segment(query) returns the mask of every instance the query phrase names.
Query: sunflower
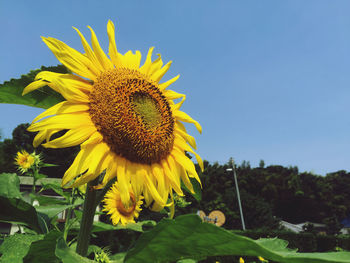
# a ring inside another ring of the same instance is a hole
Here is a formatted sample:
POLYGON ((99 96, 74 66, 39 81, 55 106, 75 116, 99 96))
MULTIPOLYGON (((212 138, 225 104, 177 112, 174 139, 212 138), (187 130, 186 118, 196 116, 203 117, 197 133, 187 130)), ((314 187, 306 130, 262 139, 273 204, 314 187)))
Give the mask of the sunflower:
POLYGON ((142 201, 143 197, 139 196, 135 196, 130 185, 129 188, 129 193, 130 197, 129 201, 126 205, 121 201, 121 197, 117 181, 106 194, 104 200, 104 207, 103 211, 106 211, 110 215, 113 225, 117 225, 120 221, 123 226, 129 223, 135 223, 134 218, 138 218, 139 214, 141 210, 142 201))
POLYGON ((35 157, 24 150, 17 152, 15 159, 15 163, 18 167, 18 170, 22 172, 20 173, 24 173, 26 172, 34 165, 35 161, 35 157))
POLYGON ((131 185, 135 196, 144 195, 146 207, 152 205, 152 210, 159 211, 165 206, 172 204, 167 199, 172 198, 173 190, 182 197, 181 180, 188 189, 193 192, 193 188, 189 176, 200 182, 193 163, 184 152, 192 152, 203 170, 203 161, 194 151, 196 144, 194 138, 188 134, 183 122, 193 123, 201 134, 201 125, 180 109, 185 99, 185 95, 177 93, 167 88, 177 80, 179 75, 161 84, 160 81, 171 65, 171 61, 164 65, 160 55, 152 61, 153 46, 149 50, 144 63, 141 67, 141 53, 129 51, 123 55, 117 51, 115 40, 115 28, 112 22, 108 20, 107 29, 109 41, 109 59, 101 48, 94 32, 90 27, 92 48, 78 29, 74 28, 80 36, 85 53, 81 53, 54 38, 42 38, 60 62, 70 70, 73 74, 62 74, 44 71, 36 75, 35 80, 24 89, 23 95, 47 85, 62 95, 66 100, 48 109, 34 119, 28 130, 37 133, 32 144, 36 147, 42 143, 44 147, 59 148, 80 145, 80 151, 62 179, 62 187, 77 187, 94 179, 105 170, 102 186, 116 176, 122 203, 127 204, 131 198, 129 187, 131 185), (62 130, 67 130, 63 136, 50 141, 51 136, 62 130))

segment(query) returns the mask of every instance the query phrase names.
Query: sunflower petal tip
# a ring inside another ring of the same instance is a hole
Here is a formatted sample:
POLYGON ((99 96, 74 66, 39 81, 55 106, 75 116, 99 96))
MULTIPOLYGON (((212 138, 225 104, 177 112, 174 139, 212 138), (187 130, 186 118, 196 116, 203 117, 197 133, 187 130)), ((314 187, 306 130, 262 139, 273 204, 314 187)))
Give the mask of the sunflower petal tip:
POLYGON ((202 134, 202 126, 198 123, 195 125, 199 133, 202 134))
POLYGON ((23 96, 27 94, 28 92, 29 91, 25 89, 27 88, 24 88, 21 95, 23 96))
POLYGON ((110 19, 108 19, 107 25, 110 26, 114 27, 114 24, 112 20, 110 19))
POLYGON ((49 40, 49 38, 47 37, 41 36, 42 41, 45 43, 47 43, 49 40))

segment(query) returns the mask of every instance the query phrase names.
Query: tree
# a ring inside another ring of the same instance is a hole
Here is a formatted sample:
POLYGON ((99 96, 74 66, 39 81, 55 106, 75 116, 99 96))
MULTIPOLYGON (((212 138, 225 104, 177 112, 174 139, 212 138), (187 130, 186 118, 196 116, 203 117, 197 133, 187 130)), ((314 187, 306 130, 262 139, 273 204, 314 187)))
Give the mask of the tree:
POLYGON ((265 163, 264 160, 261 159, 259 163, 259 168, 264 168, 265 167, 265 163))

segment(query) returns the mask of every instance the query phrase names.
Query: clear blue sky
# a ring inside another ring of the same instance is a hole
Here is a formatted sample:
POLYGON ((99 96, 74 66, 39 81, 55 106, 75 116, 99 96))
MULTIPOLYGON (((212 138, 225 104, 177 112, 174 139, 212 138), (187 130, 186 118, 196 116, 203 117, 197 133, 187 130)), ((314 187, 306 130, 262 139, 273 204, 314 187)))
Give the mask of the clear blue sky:
MULTIPOLYGON (((59 63, 39 37, 50 36, 60 39, 79 51, 83 50, 78 36, 71 26, 77 27, 89 37, 87 25, 93 26, 103 48, 107 50, 106 22, 110 19, 115 22, 117 29, 117 44, 120 52, 139 49, 144 55, 150 46, 156 46, 156 53, 161 53, 165 61, 174 60, 173 64, 164 79, 181 74, 180 78, 172 88, 187 95, 183 109, 203 125, 203 134, 199 135, 192 127, 190 131, 197 139, 198 151, 204 159, 226 163, 231 155, 239 162, 249 160, 253 166, 257 166, 260 159, 264 159, 266 164, 296 165, 303 171, 312 171, 318 174, 323 174, 341 169, 350 170, 350 105, 350 1, 297 0, 283 1, 256 0, 246 1, 119 1, 113 0, 89 1, 11 1, 0 0, 0 83, 45 65, 55 65, 59 63)), ((41 110, 24 106, 1 104, 0 108, 2 133, 6 137, 11 137, 11 132, 18 124, 31 121, 41 110)))

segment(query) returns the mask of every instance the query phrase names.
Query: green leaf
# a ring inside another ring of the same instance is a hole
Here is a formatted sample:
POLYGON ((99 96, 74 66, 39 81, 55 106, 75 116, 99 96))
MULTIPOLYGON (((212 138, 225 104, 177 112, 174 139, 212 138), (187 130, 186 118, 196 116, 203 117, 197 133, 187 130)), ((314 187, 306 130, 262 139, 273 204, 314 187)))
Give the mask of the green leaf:
POLYGON ((198 261, 197 260, 189 259, 183 259, 176 262, 179 263, 197 263, 198 261))
POLYGON ((81 202, 76 203, 72 205, 55 205, 37 206, 35 207, 36 211, 40 213, 46 214, 50 219, 52 218, 61 212, 69 208, 77 206, 83 203, 82 199, 81 202))
POLYGON ((87 259, 88 258, 83 257, 78 254, 72 249, 67 246, 63 238, 59 238, 57 241, 56 249, 55 253, 58 258, 64 263, 78 263, 76 262, 83 263, 91 263, 95 262, 95 261, 87 259))
POLYGON ((25 225, 35 230, 37 232, 41 234, 42 230, 39 224, 37 214, 35 208, 21 199, 13 198, 8 198, 0 196, 0 204, 1 210, 0 217, 0 221, 25 225))
MULTIPOLYGON (((144 221, 137 222, 135 223, 131 223, 124 226, 120 224, 116 225, 116 226, 102 222, 98 221, 93 221, 92 233, 99 232, 107 231, 122 230, 126 229, 131 230, 138 232, 143 232, 143 226, 155 226, 156 222, 152 220, 146 220, 144 221)), ((76 216, 80 221, 82 217, 82 211, 76 210, 74 212, 76 216)), ((77 223, 72 226, 72 230, 77 230, 80 228, 80 224, 77 223)))
POLYGON ((20 198, 22 197, 19 189, 20 182, 18 176, 14 173, 3 173, 1 174, 0 175, 0 196, 6 197, 9 198, 20 198))
POLYGON ((52 197, 46 196, 43 195, 30 193, 30 198, 33 200, 37 200, 41 206, 52 205, 67 205, 67 201, 64 199, 60 199, 52 197))
POLYGON ((176 220, 164 219, 155 227, 149 231, 143 233, 138 240, 133 248, 129 250, 125 258, 125 263, 148 262, 169 262, 184 259, 192 259, 196 260, 211 256, 227 255, 246 256, 262 256, 263 258, 283 263, 324 263, 329 262, 346 263, 350 263, 350 252, 312 253, 297 253, 293 250, 286 248, 287 242, 279 239, 265 239, 255 240, 242 236, 237 235, 229 231, 211 224, 202 222, 198 216, 194 215, 177 216, 176 220))
POLYGON ((41 240, 36 241, 32 243, 31 242, 30 248, 27 254, 24 258, 23 261, 27 263, 35 263, 44 261, 46 262, 55 263, 59 263, 59 259, 56 257, 55 252, 57 240, 61 235, 63 234, 55 230, 49 233, 41 240))
POLYGON ((6 238, 0 247, 0 254, 2 254, 0 261, 2 263, 21 263, 23 262, 23 258, 27 253, 32 242, 39 240, 43 238, 43 235, 37 235, 19 234, 15 234, 6 238))
POLYGON ((124 261, 124 257, 125 259, 126 252, 121 252, 123 253, 118 253, 113 255, 109 257, 112 263, 123 263, 124 261))
POLYGON ((34 176, 36 180, 43 179, 43 178, 47 178, 48 176, 44 174, 39 173, 35 173, 34 176))
POLYGON ((41 167, 55 167, 60 165, 54 164, 50 164, 45 163, 41 164, 41 167))
POLYGON ((44 70, 63 73, 68 73, 65 67, 61 65, 54 67, 43 67, 39 70, 34 70, 30 72, 26 75, 22 75, 20 79, 12 79, 1 84, 0 85, 0 103, 21 104, 29 106, 42 108, 46 109, 64 100, 62 96, 47 86, 44 87, 29 93, 24 96, 22 96, 23 89, 29 84, 33 81, 37 73, 44 70))
POLYGON ((135 223, 131 223, 124 226, 120 225, 120 224, 116 226, 109 224, 108 224, 101 222, 94 222, 92 230, 92 232, 96 232, 107 231, 118 230, 125 229, 132 230, 138 232, 143 232, 143 228, 142 227, 143 225, 152 226, 156 225, 155 221, 149 220, 145 221, 143 221, 135 223))
POLYGON ((71 195, 70 192, 65 192, 61 186, 60 183, 42 183, 42 189, 45 190, 50 189, 52 190, 61 196, 65 197, 68 201, 69 200, 71 195))
POLYGON ((197 201, 201 201, 202 197, 202 193, 200 183, 194 178, 191 177, 189 178, 193 187, 194 193, 190 193, 192 192, 186 187, 182 181, 181 182, 181 187, 184 189, 194 197, 197 201))

